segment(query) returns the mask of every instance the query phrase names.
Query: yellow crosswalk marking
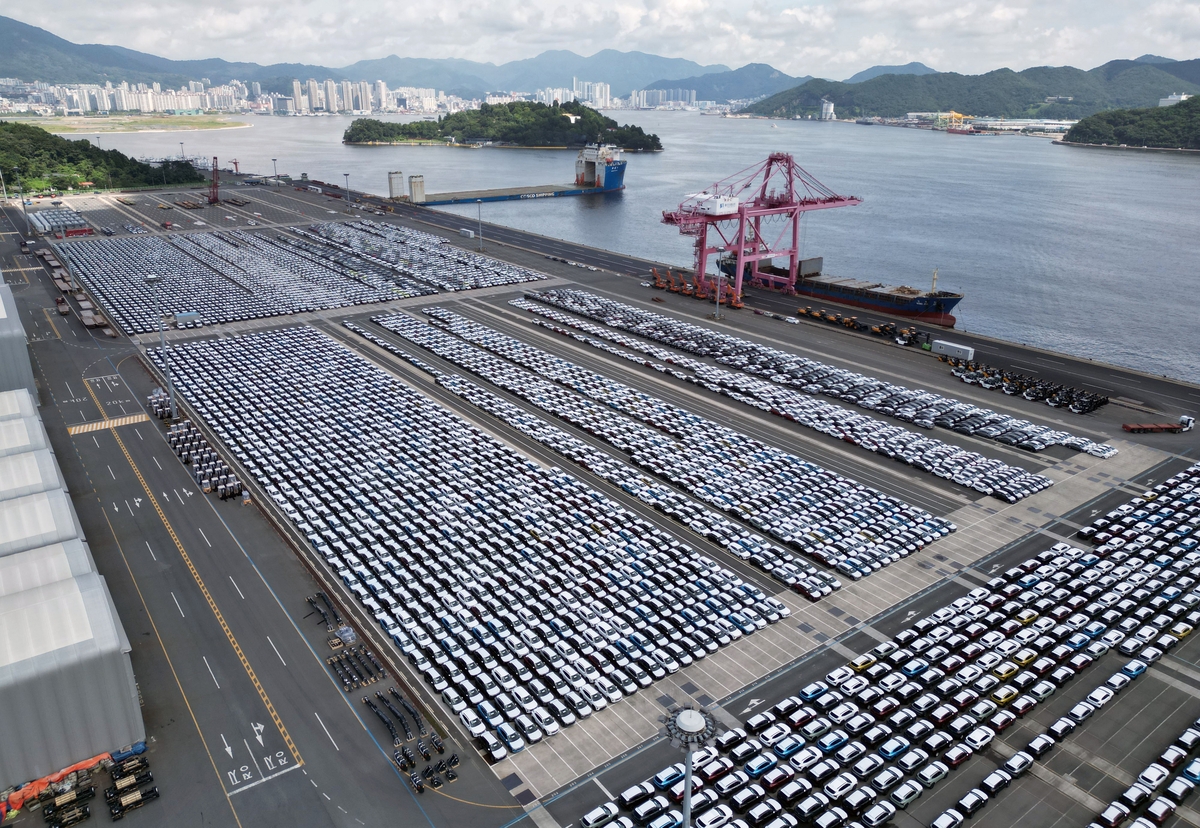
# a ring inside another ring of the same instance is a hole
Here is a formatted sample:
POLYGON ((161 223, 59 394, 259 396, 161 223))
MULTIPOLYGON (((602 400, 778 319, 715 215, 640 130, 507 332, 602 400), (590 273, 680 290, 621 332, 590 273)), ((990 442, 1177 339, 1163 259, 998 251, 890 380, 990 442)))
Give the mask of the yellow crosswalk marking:
POLYGON ((146 413, 132 415, 84 423, 68 427, 68 433, 73 436, 85 433, 113 428, 140 422, 144 422, 150 419, 146 413))

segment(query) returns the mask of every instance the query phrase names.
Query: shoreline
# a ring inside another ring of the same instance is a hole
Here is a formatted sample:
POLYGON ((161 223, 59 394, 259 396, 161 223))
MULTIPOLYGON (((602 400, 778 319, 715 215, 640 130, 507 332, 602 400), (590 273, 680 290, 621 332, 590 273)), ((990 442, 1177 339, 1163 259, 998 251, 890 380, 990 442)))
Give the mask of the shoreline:
POLYGON ((1133 151, 1146 152, 1163 152, 1189 154, 1200 154, 1200 149, 1164 147, 1134 146, 1072 142, 1064 140, 1054 140, 1053 144, 1072 147, 1107 150, 1133 151))
POLYGON ((255 125, 248 123, 239 123, 222 126, 207 127, 195 126, 191 127, 183 126, 170 129, 140 129, 118 130, 88 130, 82 129, 64 132, 51 129, 45 129, 52 134, 63 136, 97 134, 101 135, 138 134, 146 134, 180 132, 209 131, 214 131, 250 128, 255 125))

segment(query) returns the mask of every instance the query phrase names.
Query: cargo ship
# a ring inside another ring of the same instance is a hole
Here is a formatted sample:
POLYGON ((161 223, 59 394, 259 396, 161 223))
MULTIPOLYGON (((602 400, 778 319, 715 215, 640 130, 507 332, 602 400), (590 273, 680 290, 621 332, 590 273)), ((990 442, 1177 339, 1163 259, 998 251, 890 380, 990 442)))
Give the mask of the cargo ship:
POLYGON ((547 185, 480 190, 412 195, 412 203, 429 206, 514 200, 524 200, 610 193, 624 190, 624 178, 627 164, 620 147, 606 144, 589 144, 581 149, 576 158, 574 183, 567 185, 547 185))
MULTIPOLYGON (((908 286, 899 286, 823 274, 823 257, 800 260, 795 287, 795 294, 915 320, 952 329, 956 321, 953 310, 963 298, 964 294, 936 289, 937 274, 934 270, 932 290, 923 290, 908 286)), ((773 281, 787 282, 787 271, 768 264, 760 264, 758 276, 762 286, 771 287, 773 281)), ((735 268, 732 259, 723 258, 717 261, 722 271, 731 277, 735 268)), ((746 270, 747 283, 754 286, 749 269, 746 270)))

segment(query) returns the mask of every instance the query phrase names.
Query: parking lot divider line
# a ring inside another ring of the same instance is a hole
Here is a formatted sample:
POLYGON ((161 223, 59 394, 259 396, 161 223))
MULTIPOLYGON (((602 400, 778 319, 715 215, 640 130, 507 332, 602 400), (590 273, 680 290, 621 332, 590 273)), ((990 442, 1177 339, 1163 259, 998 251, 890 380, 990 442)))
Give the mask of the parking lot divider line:
POLYGON ((217 766, 185 692, 150 611, 141 592, 139 585, 105 509, 101 504, 101 509, 137 594, 171 671, 172 675, 210 761, 211 765, 229 805, 237 825, 242 828, 240 819, 225 787, 222 776, 217 766))
MULTIPOLYGON (((237 640, 195 566, 157 500, 115 429, 112 434, 176 547, 189 571, 203 595, 265 706, 268 713, 297 764, 303 764, 303 760, 295 744, 237 640)), ((89 385, 89 390, 99 407, 99 403, 89 385)))

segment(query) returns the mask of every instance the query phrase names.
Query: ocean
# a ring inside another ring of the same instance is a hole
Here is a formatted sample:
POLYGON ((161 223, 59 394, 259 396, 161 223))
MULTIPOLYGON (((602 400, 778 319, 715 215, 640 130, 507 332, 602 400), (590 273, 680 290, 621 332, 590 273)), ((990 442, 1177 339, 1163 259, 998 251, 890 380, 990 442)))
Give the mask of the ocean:
MULTIPOLYGON (((966 297, 955 311, 961 329, 1200 383, 1200 158, 1158 153, 1105 151, 1057 146, 1044 138, 968 136, 847 123, 729 119, 688 112, 610 112, 662 137, 663 153, 629 154, 625 191, 605 196, 483 204, 483 220, 689 267, 692 245, 660 220, 687 195, 763 160, 772 151, 791 152, 802 167, 835 191, 863 198, 861 206, 811 213, 803 221, 803 255, 824 257, 826 273, 927 288, 936 267, 939 288, 961 291, 966 297)), ((426 192, 569 182, 573 177, 575 151, 422 147, 348 147, 339 143, 349 117, 312 118, 246 117, 250 129, 102 135, 100 145, 138 156, 178 155, 181 139, 189 156, 218 156, 223 166, 236 157, 243 171, 270 173, 274 157, 280 172, 342 184, 346 172, 352 188, 386 195, 389 170, 425 176, 426 192)), ((474 217, 476 205, 440 208, 474 217)))

